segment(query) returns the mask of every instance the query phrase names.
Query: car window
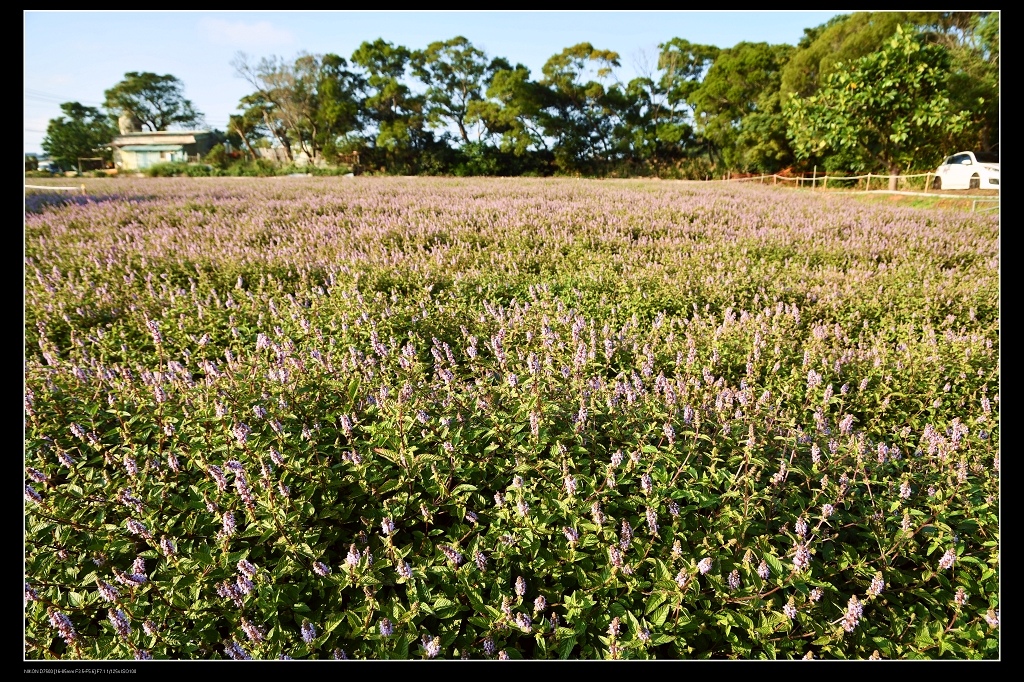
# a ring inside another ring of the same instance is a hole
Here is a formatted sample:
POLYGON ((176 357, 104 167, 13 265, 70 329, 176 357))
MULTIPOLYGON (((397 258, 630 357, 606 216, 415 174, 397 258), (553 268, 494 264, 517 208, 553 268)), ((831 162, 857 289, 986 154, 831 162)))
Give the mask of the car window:
POLYGON ((972 163, 970 156, 965 154, 961 154, 954 157, 954 163, 965 165, 971 165, 972 163))
POLYGON ((948 157, 944 160, 943 165, 952 165, 957 163, 956 158, 955 156, 952 156, 948 157))
POLYGON ((997 153, 989 152, 975 152, 975 157, 979 163, 999 163, 999 158, 997 153))

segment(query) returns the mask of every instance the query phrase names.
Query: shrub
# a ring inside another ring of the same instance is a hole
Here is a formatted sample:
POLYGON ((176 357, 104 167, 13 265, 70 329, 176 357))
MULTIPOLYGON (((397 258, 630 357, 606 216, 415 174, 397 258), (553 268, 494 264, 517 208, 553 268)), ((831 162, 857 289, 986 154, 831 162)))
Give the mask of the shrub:
POLYGON ((212 146, 203 157, 203 162, 217 169, 226 169, 230 164, 232 160, 223 143, 219 143, 212 146))
POLYGON ((150 166, 142 170, 143 174, 148 177, 172 177, 184 175, 188 164, 184 162, 162 162, 150 166))
POLYGON ((233 176, 262 177, 267 177, 277 175, 277 166, 272 161, 265 159, 258 159, 254 161, 250 160, 238 161, 231 164, 226 170, 226 175, 233 176))

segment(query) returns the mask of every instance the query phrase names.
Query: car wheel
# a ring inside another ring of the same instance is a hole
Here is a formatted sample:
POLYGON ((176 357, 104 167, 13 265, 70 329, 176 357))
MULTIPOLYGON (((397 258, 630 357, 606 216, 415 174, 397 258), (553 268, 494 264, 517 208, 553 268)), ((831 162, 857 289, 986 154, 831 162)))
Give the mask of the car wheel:
POLYGON ((935 176, 932 182, 932 188, 938 190, 942 189, 941 177, 935 176))
POLYGON ((971 178, 969 182, 969 189, 980 189, 980 179, 979 175, 975 174, 971 178))

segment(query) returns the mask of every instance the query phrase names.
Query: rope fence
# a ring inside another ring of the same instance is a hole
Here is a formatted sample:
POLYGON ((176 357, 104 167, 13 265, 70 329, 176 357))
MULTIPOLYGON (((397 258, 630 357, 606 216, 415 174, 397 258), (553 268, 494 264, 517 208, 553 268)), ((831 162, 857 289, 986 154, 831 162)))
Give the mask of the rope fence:
POLYGON ((898 188, 909 180, 924 178, 923 187, 924 193, 928 191, 936 174, 932 172, 903 175, 887 175, 869 173, 862 175, 843 176, 822 174, 793 176, 786 176, 777 174, 754 176, 748 176, 735 178, 728 175, 722 178, 726 182, 757 182, 764 184, 769 181, 774 185, 778 185, 780 181, 784 183, 794 183, 795 186, 827 189, 830 180, 835 187, 836 182, 855 182, 859 188, 862 181, 866 192, 871 190, 872 180, 878 180, 880 188, 885 189, 892 178, 896 178, 898 188))
POLYGON ((86 195, 86 189, 84 184, 77 186, 69 187, 45 185, 32 185, 26 184, 25 189, 38 189, 56 191, 76 191, 86 195))

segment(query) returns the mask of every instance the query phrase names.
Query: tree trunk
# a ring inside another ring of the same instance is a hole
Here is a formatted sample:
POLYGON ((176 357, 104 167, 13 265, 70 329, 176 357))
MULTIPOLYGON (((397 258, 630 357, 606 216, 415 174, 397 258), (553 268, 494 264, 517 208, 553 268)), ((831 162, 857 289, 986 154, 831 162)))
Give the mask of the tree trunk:
POLYGON ((293 160, 291 146, 286 137, 279 133, 278 129, 271 122, 268 112, 264 111, 263 113, 264 123, 285 150, 287 162, 292 164, 293 160))
POLYGON ((460 118, 456 118, 456 123, 459 130, 460 136, 464 144, 469 144, 470 142, 467 131, 464 124, 463 120, 460 118))
POLYGON ((888 169, 889 175, 889 182, 888 187, 889 191, 896 191, 897 189, 900 170, 899 166, 895 164, 890 164, 888 169))
POLYGON ((241 139, 243 143, 249 152, 253 161, 257 161, 258 155, 252 147, 249 141, 240 128, 236 126, 235 131, 241 139))

